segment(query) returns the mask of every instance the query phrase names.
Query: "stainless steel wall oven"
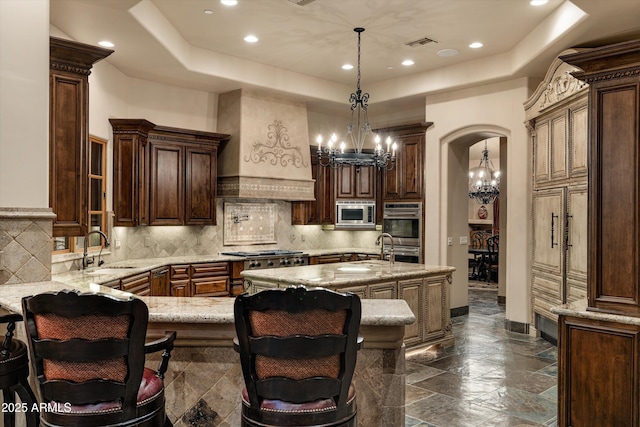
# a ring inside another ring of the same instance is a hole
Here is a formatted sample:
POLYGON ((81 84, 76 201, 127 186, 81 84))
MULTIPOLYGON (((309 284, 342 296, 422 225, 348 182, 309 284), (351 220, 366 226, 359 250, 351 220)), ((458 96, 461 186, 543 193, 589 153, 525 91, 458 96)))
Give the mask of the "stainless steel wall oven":
MULTIPOLYGON (((422 263, 422 203, 418 202, 392 202, 384 204, 383 219, 383 232, 389 233, 393 236, 395 257, 396 261, 422 263)), ((385 245, 385 251, 389 249, 385 245)))

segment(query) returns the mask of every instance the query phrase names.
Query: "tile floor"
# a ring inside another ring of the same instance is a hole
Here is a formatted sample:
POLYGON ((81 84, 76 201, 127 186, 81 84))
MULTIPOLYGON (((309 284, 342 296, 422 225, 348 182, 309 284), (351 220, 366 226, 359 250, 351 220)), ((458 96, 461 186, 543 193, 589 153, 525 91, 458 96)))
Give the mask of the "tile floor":
POLYGON ((504 329, 505 307, 497 304, 497 291, 484 289, 469 289, 470 314, 453 319, 455 346, 444 349, 431 349, 407 356, 406 417, 406 427, 527 427, 556 426, 557 396, 557 348, 542 339, 526 335, 508 332, 504 329))

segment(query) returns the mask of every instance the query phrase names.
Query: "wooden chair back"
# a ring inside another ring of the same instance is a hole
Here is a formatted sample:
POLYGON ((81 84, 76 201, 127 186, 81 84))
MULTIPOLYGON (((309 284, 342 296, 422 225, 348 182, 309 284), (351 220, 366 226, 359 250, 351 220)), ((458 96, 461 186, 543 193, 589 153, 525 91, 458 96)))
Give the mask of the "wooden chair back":
POLYGON ((75 405, 82 405, 121 400, 122 404, 122 421, 136 417, 136 398, 143 374, 145 355, 145 340, 148 318, 148 309, 142 301, 134 297, 124 300, 102 294, 82 294, 75 291, 61 291, 22 298, 23 310, 28 340, 41 397, 44 402, 63 402, 75 405))
POLYGON ((251 408, 248 418, 260 418, 260 408, 265 399, 290 402, 295 404, 333 398, 335 402, 334 416, 343 418, 355 367, 359 343, 358 336, 361 314, 361 302, 357 295, 339 293, 320 288, 307 290, 303 287, 292 288, 267 290, 251 296, 245 295, 238 296, 235 303, 235 321, 239 351, 246 389, 251 408))

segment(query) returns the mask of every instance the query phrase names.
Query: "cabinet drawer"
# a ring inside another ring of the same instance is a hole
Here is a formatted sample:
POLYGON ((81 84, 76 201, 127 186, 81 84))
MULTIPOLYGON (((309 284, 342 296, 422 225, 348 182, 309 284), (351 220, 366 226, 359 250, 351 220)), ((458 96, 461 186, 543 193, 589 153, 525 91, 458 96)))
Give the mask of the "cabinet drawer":
POLYGON ((220 278, 204 279, 196 279, 192 280, 194 293, 194 296, 229 296, 229 277, 218 277, 220 278))
POLYGON ((318 264, 322 264, 335 263, 343 262, 343 258, 344 259, 342 254, 337 254, 335 255, 327 255, 319 256, 318 259, 318 264))
POLYGON ((194 278, 203 277, 220 276, 224 275, 225 276, 229 275, 229 262, 221 262, 219 263, 213 263, 191 264, 191 277, 194 278))
POLYGON ((150 284, 149 273, 147 272, 121 279, 121 290, 139 295, 150 295, 150 284))
POLYGON ((104 283, 102 283, 101 286, 108 287, 114 289, 120 290, 121 288, 121 283, 120 279, 118 279, 116 280, 111 281, 104 283))
POLYGON ((171 265, 170 270, 170 276, 171 280, 176 279, 180 280, 189 278, 189 264, 185 264, 183 265, 171 265))

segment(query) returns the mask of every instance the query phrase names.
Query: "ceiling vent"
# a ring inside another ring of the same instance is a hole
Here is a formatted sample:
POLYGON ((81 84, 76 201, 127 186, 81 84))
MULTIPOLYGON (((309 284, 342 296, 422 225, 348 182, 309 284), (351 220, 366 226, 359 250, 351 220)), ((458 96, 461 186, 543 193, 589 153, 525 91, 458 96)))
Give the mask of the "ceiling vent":
POLYGON ((289 0, 290 2, 300 6, 305 6, 315 1, 316 0, 289 0))
POLYGON ((423 37, 425 38, 418 39, 413 41, 407 42, 404 44, 410 47, 416 47, 425 45, 431 43, 438 43, 438 42, 434 40, 427 37, 423 37))

